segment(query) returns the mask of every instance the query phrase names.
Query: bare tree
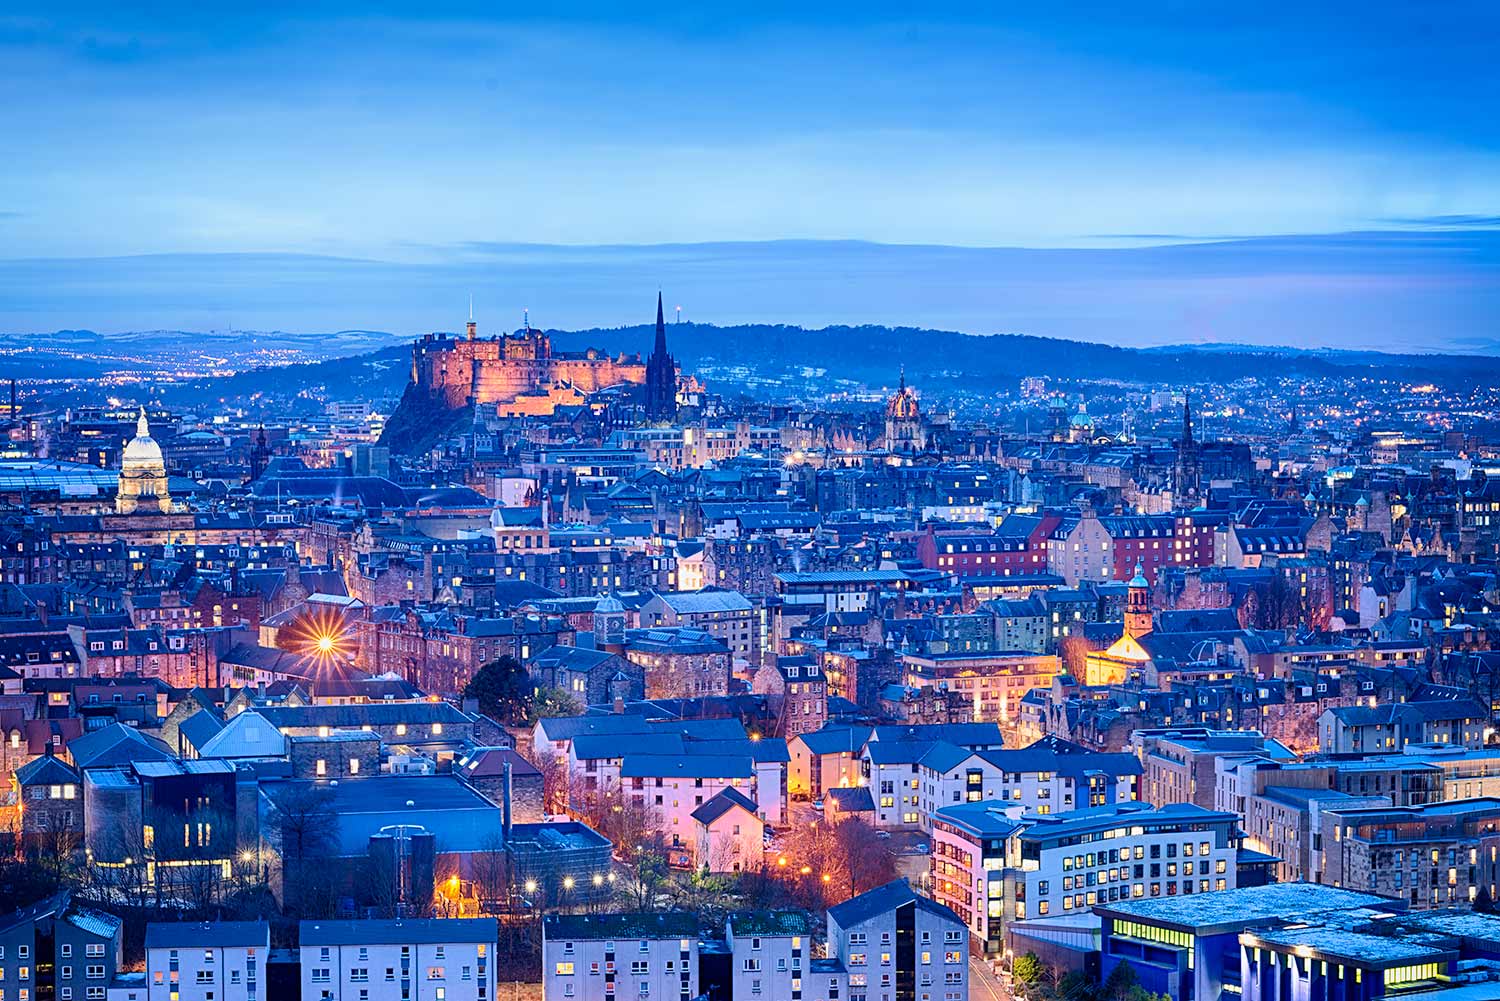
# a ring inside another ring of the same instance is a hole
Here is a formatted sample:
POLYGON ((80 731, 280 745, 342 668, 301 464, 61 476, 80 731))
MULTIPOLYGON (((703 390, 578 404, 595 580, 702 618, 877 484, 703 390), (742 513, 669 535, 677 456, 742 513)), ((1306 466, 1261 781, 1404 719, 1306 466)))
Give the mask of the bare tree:
POLYGON ((335 886, 329 875, 329 863, 338 849, 336 819, 330 790, 311 784, 303 784, 285 790, 275 799, 268 827, 268 840, 279 861, 280 886, 283 908, 304 918, 326 918, 334 916, 335 886))

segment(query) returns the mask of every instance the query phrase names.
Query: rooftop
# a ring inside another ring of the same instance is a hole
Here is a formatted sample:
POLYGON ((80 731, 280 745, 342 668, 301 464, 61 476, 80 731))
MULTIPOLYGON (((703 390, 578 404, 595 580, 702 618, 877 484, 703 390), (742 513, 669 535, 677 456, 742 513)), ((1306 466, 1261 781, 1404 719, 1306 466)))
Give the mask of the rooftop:
POLYGON ((1401 909, 1400 902, 1372 894, 1309 883, 1278 883, 1179 896, 1126 901, 1095 907, 1098 913, 1175 927, 1181 930, 1248 928, 1265 921, 1365 907, 1401 909))

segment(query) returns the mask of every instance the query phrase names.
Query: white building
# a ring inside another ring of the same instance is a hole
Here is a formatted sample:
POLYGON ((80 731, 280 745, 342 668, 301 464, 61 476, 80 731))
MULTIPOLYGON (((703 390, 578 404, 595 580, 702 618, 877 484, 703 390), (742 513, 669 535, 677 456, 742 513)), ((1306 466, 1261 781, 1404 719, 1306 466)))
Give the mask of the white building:
POLYGON ((883 826, 882 806, 889 797, 911 804, 900 807, 904 825, 916 824, 924 830, 932 828, 932 812, 959 803, 999 800, 1021 813, 1057 813, 1136 800, 1141 762, 1132 753, 1092 750, 1058 737, 1045 737, 1030 746, 1014 750, 971 750, 942 742, 926 748, 906 771, 880 764, 880 752, 872 742, 865 750, 871 754, 871 792, 876 798, 876 819, 883 826))
POLYGON ((812 940, 806 917, 800 913, 771 911, 733 914, 726 923, 725 940, 730 954, 731 996, 736 998, 776 1000, 798 998, 804 1001, 836 1001, 845 997, 846 973, 838 963, 811 959, 812 940))
POLYGON ((903 878, 832 907, 827 914, 827 956, 841 963, 848 976, 848 1001, 892 1001, 899 996, 917 1001, 968 1001, 968 933, 962 920, 952 910, 915 892, 903 878))
POLYGON ((154 923, 147 925, 146 952, 148 1001, 262 1001, 267 1000, 265 967, 270 945, 269 924, 265 922, 208 922, 154 923))
POLYGON ((697 916, 676 910, 662 913, 581 915, 549 914, 543 918, 543 1001, 618 999, 641 1001, 679 1001, 699 994, 699 933, 697 916))
POLYGON ((300 970, 303 1001, 491 1001, 495 996, 494 959, 496 944, 496 922, 492 919, 406 919, 400 920, 305 921, 300 924, 300 970))
POLYGON ((941 808, 933 816, 933 849, 930 862, 932 895, 960 916, 991 957, 1005 950, 1005 929, 1008 922, 1089 913, 1095 905, 1142 898, 1167 897, 1235 888, 1239 815, 1181 803, 1156 808, 1140 803, 1123 803, 1063 813, 1018 817, 1004 801, 980 801, 941 808))

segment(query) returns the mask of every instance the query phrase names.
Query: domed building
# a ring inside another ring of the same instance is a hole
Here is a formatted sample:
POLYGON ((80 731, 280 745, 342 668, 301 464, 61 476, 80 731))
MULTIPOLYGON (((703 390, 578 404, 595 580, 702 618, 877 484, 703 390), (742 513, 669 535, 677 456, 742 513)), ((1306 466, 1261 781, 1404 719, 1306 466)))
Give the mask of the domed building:
POLYGON ((917 453, 925 450, 928 443, 928 429, 915 393, 906 385, 903 366, 898 391, 890 397, 886 405, 884 446, 891 453, 917 453))
POLYGON ((1077 412, 1070 420, 1068 439, 1071 443, 1088 443, 1093 440, 1095 427, 1092 415, 1088 414, 1086 403, 1081 401, 1077 412))
POLYGON ((172 507, 163 455, 160 446, 151 436, 146 414, 142 406, 138 416, 136 436, 128 442, 123 451, 116 501, 116 511, 123 514, 155 512, 169 513, 172 507))

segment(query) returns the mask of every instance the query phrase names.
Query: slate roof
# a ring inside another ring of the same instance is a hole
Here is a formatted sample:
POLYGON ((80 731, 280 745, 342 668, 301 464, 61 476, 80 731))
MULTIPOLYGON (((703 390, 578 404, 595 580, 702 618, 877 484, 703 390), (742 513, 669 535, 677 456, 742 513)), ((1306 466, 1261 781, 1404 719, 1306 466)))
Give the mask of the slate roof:
POLYGON ((754 774, 753 760, 748 756, 702 755, 689 754, 677 755, 643 754, 626 753, 620 770, 621 778, 646 777, 728 778, 751 778, 754 774))
POLYGON ((742 808, 754 816, 758 816, 758 805, 736 789, 730 788, 719 793, 695 809, 691 814, 693 819, 705 825, 710 825, 736 807, 742 808))
POLYGON ((303 946, 390 944, 495 943, 497 938, 497 923, 495 918, 438 918, 410 919, 329 920, 301 921, 299 927, 299 942, 303 946))
POLYGON ((268 922, 234 921, 214 921, 210 922, 185 922, 151 923, 146 926, 146 949, 203 948, 209 945, 216 947, 267 947, 269 942, 269 926, 268 922))
POLYGON ((952 922, 961 928, 965 923, 949 908, 916 893, 905 878, 900 878, 836 905, 828 910, 828 918, 842 929, 848 929, 902 905, 913 904, 918 908, 952 922))

